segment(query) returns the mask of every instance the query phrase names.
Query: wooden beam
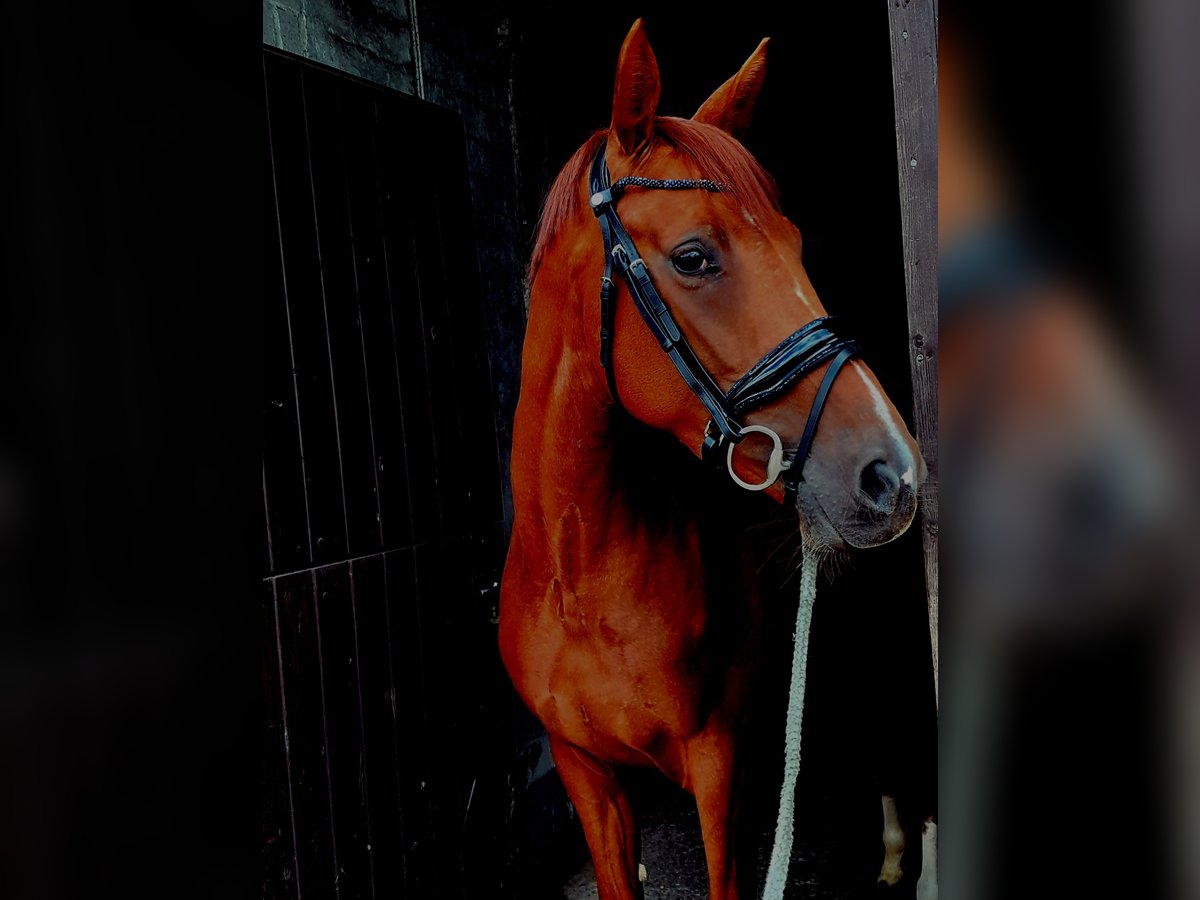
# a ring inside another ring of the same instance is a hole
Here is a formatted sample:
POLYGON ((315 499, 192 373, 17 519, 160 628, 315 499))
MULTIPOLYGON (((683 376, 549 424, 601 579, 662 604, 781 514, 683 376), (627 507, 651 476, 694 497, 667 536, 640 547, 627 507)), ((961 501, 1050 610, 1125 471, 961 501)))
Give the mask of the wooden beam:
POLYGON ((914 426, 928 469, 928 479, 922 491, 921 519, 935 694, 938 698, 938 519, 937 280, 937 0, 888 0, 900 203, 909 329, 909 344, 914 402, 914 426))

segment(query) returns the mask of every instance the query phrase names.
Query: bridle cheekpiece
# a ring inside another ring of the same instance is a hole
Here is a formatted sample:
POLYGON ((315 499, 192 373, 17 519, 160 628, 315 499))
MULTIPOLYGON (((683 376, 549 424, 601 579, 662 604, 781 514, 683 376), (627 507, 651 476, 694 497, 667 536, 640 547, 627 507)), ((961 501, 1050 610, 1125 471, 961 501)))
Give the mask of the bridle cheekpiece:
POLYGON ((726 191, 726 185, 706 179, 652 179, 630 175, 611 184, 603 145, 592 162, 589 180, 592 209, 599 222, 604 243, 605 267, 601 282, 600 359, 613 400, 620 404, 613 363, 616 294, 613 273, 614 266, 627 285, 635 307, 688 386, 711 416, 705 429, 701 458, 726 471, 739 486, 752 491, 764 490, 782 477, 787 496, 794 497, 827 397, 842 366, 860 350, 856 342, 841 333, 835 317, 820 317, 797 330, 764 356, 724 393, 693 351, 651 279, 648 268, 618 216, 615 205, 627 189, 726 191), (786 461, 781 437, 767 426, 739 423, 739 416, 780 396, 826 361, 831 361, 816 394, 794 459, 786 461), (734 449, 749 433, 764 433, 773 443, 764 482, 748 483, 736 474, 732 465, 734 449))

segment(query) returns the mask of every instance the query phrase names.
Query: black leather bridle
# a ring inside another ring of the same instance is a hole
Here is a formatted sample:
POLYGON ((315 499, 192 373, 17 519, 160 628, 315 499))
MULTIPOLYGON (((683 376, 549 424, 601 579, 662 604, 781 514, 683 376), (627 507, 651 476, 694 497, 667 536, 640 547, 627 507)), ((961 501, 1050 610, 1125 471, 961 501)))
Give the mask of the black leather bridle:
POLYGON ((764 490, 782 476, 788 499, 794 497, 825 402, 841 367, 860 350, 854 340, 842 334, 834 317, 821 317, 800 328, 763 357, 725 393, 699 361, 653 283, 647 267, 617 214, 616 203, 629 187, 664 190, 699 189, 717 193, 726 190, 725 185, 705 179, 650 179, 631 175, 611 184, 603 145, 593 160, 590 175, 590 204, 600 224, 604 244, 605 268, 601 281, 600 358, 614 402, 620 403, 613 367, 613 352, 616 294, 612 273, 614 264, 626 283, 636 308, 684 380, 709 413, 702 450, 702 459, 727 471, 734 482, 749 490, 764 490), (738 417, 788 391, 797 382, 825 362, 831 361, 815 396, 794 460, 785 463, 780 435, 765 426, 739 424, 738 417), (748 484, 732 470, 733 449, 750 433, 764 433, 774 442, 764 482, 748 484))

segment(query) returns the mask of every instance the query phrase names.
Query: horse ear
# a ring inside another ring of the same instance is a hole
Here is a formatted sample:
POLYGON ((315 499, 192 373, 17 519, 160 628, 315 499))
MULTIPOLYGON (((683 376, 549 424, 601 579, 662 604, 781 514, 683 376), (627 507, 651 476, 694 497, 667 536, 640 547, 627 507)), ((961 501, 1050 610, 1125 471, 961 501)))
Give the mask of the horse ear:
POLYGON ((638 152, 650 138, 661 90, 657 61, 646 36, 642 20, 638 19, 633 25, 622 46, 617 66, 613 106, 612 130, 625 153, 632 156, 638 152))
POLYGON ((765 79, 766 71, 767 49, 769 38, 764 38, 738 72, 715 91, 702 105, 693 117, 693 120, 713 125, 726 131, 736 137, 741 137, 749 126, 754 106, 765 79))

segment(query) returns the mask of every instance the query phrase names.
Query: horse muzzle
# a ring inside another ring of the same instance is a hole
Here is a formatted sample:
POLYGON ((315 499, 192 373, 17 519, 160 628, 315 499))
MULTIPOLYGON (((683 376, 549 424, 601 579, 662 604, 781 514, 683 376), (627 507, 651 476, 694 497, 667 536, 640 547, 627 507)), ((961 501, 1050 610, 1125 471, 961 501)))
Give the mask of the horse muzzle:
POLYGON ((797 485, 796 502, 802 528, 813 543, 836 549, 873 547, 890 542, 905 532, 915 518, 920 488, 926 476, 925 464, 918 455, 915 464, 890 458, 886 453, 873 452, 862 455, 861 462, 847 468, 846 474, 827 474, 814 470, 797 485))

